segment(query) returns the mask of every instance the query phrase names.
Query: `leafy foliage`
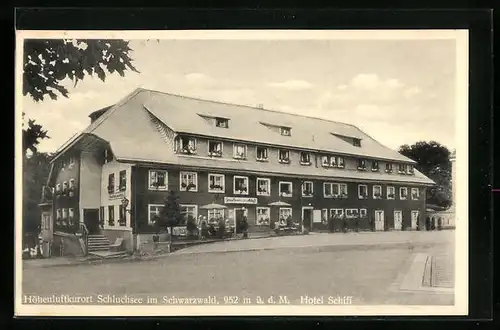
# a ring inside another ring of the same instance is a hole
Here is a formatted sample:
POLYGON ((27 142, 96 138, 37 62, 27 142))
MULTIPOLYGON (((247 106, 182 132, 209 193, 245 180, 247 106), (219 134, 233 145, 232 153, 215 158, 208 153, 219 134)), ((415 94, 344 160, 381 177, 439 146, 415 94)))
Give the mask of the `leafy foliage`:
POLYGON ((451 188, 451 172, 450 151, 444 146, 434 141, 427 142, 425 141, 419 141, 412 145, 403 145, 399 148, 399 152, 403 155, 417 162, 416 169, 436 182, 437 186, 428 190, 427 195, 427 203, 443 207, 450 207, 452 195, 451 188))
POLYGON ((157 226, 162 227, 160 228, 169 227, 171 231, 173 233, 173 227, 179 225, 183 218, 179 202, 179 198, 172 189, 169 194, 165 200, 165 203, 158 220, 157 226))
MULTIPOLYGON (((38 145, 42 139, 46 139, 51 138, 47 135, 47 131, 43 129, 41 125, 35 123, 35 120, 30 119, 29 118, 26 129, 23 122, 23 128, 22 132, 23 136, 23 155, 26 155, 26 153, 29 149, 34 155, 37 151, 38 145)), ((24 112, 23 114, 23 120, 24 118, 24 112)))

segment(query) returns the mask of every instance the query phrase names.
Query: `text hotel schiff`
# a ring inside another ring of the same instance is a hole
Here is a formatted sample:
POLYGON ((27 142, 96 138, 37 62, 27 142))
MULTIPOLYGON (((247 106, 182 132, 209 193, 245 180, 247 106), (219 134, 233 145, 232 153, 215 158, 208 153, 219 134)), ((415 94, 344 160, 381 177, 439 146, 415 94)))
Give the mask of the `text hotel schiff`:
POLYGON ((313 230, 332 214, 345 215, 348 219, 356 214, 361 217, 360 226, 368 228, 373 224, 375 230, 417 229, 425 211, 425 191, 435 183, 413 168, 415 162, 382 145, 353 125, 257 108, 203 100, 142 89, 138 89, 115 105, 92 113, 90 126, 59 149, 53 160, 49 183, 55 194, 51 208, 54 232, 73 233, 79 230, 80 222, 85 223, 90 233, 103 233, 111 241, 123 236, 126 249, 133 250, 138 237, 152 233, 151 220, 163 203, 169 191, 175 191, 185 215, 213 217, 222 216, 231 220, 247 216, 250 230, 268 230, 271 222, 290 215, 295 222, 303 221, 304 227, 313 230), (203 210, 199 206, 217 202, 228 207, 224 210, 203 210), (129 200, 128 206, 121 205, 124 198, 129 200))

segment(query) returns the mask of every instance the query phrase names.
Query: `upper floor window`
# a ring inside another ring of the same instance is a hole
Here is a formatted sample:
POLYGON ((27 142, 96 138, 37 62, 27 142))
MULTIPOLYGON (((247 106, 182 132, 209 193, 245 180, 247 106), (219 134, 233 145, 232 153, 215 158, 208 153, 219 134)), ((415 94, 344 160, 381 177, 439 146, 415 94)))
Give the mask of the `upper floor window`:
POLYGON ((410 165, 412 164, 408 165, 408 174, 414 174, 414 165, 410 165))
POLYGON ((279 156, 279 162, 282 163, 286 164, 290 163, 290 152, 287 150, 279 150, 278 154, 279 156))
POLYGON ((119 190, 121 191, 125 191, 126 189, 127 178, 126 175, 126 170, 121 170, 119 173, 119 190))
POLYGON ((368 197, 368 189, 367 185, 358 185, 358 198, 361 199, 367 199, 368 197))
POLYGON ((280 134, 284 136, 291 136, 291 128, 287 127, 281 127, 280 130, 280 134))
POLYGON ((74 166, 75 162, 75 158, 74 156, 70 156, 69 159, 69 166, 70 168, 74 166))
POLYGON ((209 152, 209 156, 216 157, 221 157, 222 155, 222 149, 223 145, 222 142, 214 141, 209 141, 208 146, 209 152))
POLYGON ((257 195, 269 196, 270 194, 271 185, 270 184, 270 179, 266 178, 257 178, 257 195))
POLYGON ((311 181, 304 181, 302 185, 302 196, 307 197, 312 197, 314 191, 313 190, 313 182, 311 181))
POLYGON ((324 183, 323 186, 324 193, 324 197, 338 197, 340 192, 339 189, 339 184, 333 183, 324 183))
POLYGON ((258 146, 256 148, 256 159, 259 161, 266 161, 268 158, 268 150, 266 147, 262 147, 258 146))
POLYGON ((76 188, 75 183, 75 179, 70 179, 69 184, 69 189, 73 189, 76 188))
POLYGON ((344 168, 345 166, 345 162, 343 157, 342 156, 338 156, 337 159, 337 167, 340 168, 344 168))
POLYGON ((348 196, 347 184, 343 183, 339 184, 339 193, 341 198, 347 198, 348 196))
POLYGON ((237 159, 246 159, 247 157, 247 146, 243 144, 234 144, 234 149, 233 151, 234 155, 233 157, 237 159))
POLYGON ((181 170, 180 175, 180 191, 196 191, 198 190, 197 183, 197 173, 195 172, 182 172, 181 170))
POLYGON ((221 174, 209 174, 209 187, 208 191, 210 192, 214 192, 218 193, 226 191, 225 190, 225 176, 221 174))
POLYGON ((406 164, 399 164, 398 169, 398 173, 403 174, 406 172, 406 164))
POLYGON ((381 199, 382 197, 382 187, 379 185, 374 185, 373 188, 373 199, 381 199))
POLYGON ((74 210, 73 208, 69 208, 68 211, 68 215, 69 219, 72 219, 70 220, 74 219, 74 210))
POLYGON ((105 164, 111 162, 113 158, 111 151, 108 149, 104 149, 104 162, 105 164))
POLYGON ((150 170, 149 173, 149 190, 168 190, 168 175, 167 171, 157 170, 150 170))
POLYGON ((393 164, 391 163, 386 163, 385 172, 388 173, 392 173, 393 171, 393 164))
POLYGON ((233 188, 233 192, 234 194, 243 195, 248 195, 249 191, 248 190, 248 184, 249 180, 248 177, 240 176, 234 176, 233 188))
POLYGON ((108 176, 108 184, 107 189, 110 194, 115 192, 115 177, 114 173, 110 173, 108 176))
POLYGON ((387 189, 387 199, 395 199, 395 187, 391 186, 388 186, 387 189))
POLYGON ((229 120, 225 118, 217 118, 215 119, 216 125, 216 127, 224 128, 228 128, 229 126, 229 120))
POLYGON ((375 172, 375 171, 379 171, 379 165, 378 161, 374 160, 373 159, 372 164, 371 170, 375 172))
POLYGON ((290 182, 279 182, 279 192, 280 196, 285 197, 292 197, 292 192, 293 194, 292 187, 292 183, 290 182))
POLYGON ((67 208, 63 208, 62 211, 62 217, 63 219, 67 219, 68 217, 68 210, 67 208))
POLYGON ((355 138, 353 138, 352 143, 353 141, 353 145, 357 147, 361 147, 361 139, 355 138))
POLYGON ((408 191, 406 187, 400 187, 400 199, 402 200, 406 200, 407 198, 408 191))
POLYGON ((63 184, 62 188, 63 186, 63 191, 67 191, 68 189, 68 183, 69 182, 65 181, 64 180, 63 184))
POLYGON ((196 152, 196 139, 192 137, 180 136, 175 140, 176 146, 176 151, 181 153, 190 154, 195 154, 196 152))
POLYGON ((358 159, 358 164, 357 169, 360 170, 366 170, 366 161, 363 159, 358 159))
POLYGON ((411 192, 412 200, 419 200, 420 196, 420 192, 419 188, 411 188, 411 192))
POLYGON ((325 167, 330 167, 330 163, 329 156, 322 156, 322 166, 325 167))
POLYGON ((300 155, 300 164, 303 165, 310 165, 311 163, 310 157, 310 153, 306 152, 301 152, 300 155))

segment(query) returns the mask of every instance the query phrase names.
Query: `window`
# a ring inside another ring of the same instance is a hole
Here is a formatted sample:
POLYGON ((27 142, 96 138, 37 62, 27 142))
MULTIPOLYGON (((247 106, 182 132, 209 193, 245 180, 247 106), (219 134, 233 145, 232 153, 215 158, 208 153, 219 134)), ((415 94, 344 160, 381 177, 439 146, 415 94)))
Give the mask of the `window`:
POLYGON ((99 223, 101 228, 104 223, 105 219, 105 209, 102 205, 99 209, 99 223))
POLYGON ((70 189, 74 189, 75 187, 75 179, 70 179, 69 183, 69 187, 70 189))
POLYGON ((393 171, 393 164, 391 163, 387 163, 386 165, 385 172, 388 173, 392 173, 393 171))
POLYGON ((74 219, 74 210, 73 208, 69 208, 68 211, 68 215, 70 219, 74 219))
POLYGON ((414 174, 414 166, 412 165, 408 165, 407 171, 408 169, 408 174, 414 174))
POLYGON ((72 156, 70 156, 69 159, 69 167, 72 168, 74 166, 75 162, 75 158, 72 156))
POLYGON ((279 182, 279 192, 280 196, 285 197, 292 197, 292 183, 290 182, 279 182))
POLYGON ((214 157, 222 157, 223 144, 222 142, 214 141, 209 141, 208 145, 209 151, 209 156, 214 157))
MULTIPOLYGON (((182 214, 182 219, 179 224, 180 225, 184 225, 186 224, 188 219, 192 219, 196 222, 198 210, 198 206, 196 205, 189 205, 181 204, 180 206, 181 216, 182 214)), ((225 210, 214 210, 217 211, 222 211, 222 213, 221 217, 223 217, 223 211, 225 210)), ((210 217, 210 209, 208 213, 209 219, 210 217)))
POLYGON ((280 134, 284 136, 291 136, 291 129, 288 127, 281 127, 280 130, 280 134))
POLYGON ((56 219, 59 220, 62 218, 62 211, 61 209, 57 209, 56 212, 56 219))
POLYGON ((374 185, 373 188, 373 199, 381 199, 382 197, 382 187, 379 185, 374 185))
POLYGON ((61 184, 56 184, 56 190, 55 188, 56 192, 60 192, 61 190, 61 184))
POLYGON ((224 219, 224 209, 210 209, 212 210, 208 210, 208 223, 217 223, 222 219, 224 219))
POLYGON ((264 196, 269 196, 270 194, 270 179, 264 178, 257 178, 257 195, 264 196))
POLYGON ((328 209, 322 209, 321 212, 321 219, 323 223, 326 223, 328 220, 328 209))
POLYGON ((333 167, 337 167, 337 157, 335 156, 330 156, 330 166, 333 167))
POLYGON ((48 229, 46 230, 50 229, 50 215, 46 214, 43 214, 42 217, 42 229, 48 229))
POLYGON ((290 158, 289 151, 287 150, 279 150, 278 154, 279 156, 279 162, 282 163, 286 164, 290 163, 290 158))
POLYGON ((115 192, 115 177, 114 173, 112 173, 108 175, 108 184, 107 189, 109 194, 111 194, 115 192))
POLYGON ((400 187, 400 199, 402 200, 406 200, 407 198, 407 188, 405 187, 400 187))
POLYGON ((300 155, 300 164, 303 165, 309 165, 311 164, 310 157, 310 153, 306 152, 301 152, 300 155))
POLYGON ((368 189, 366 185, 358 185, 358 198, 361 199, 367 199, 368 197, 368 189))
POLYGON ((113 159, 112 152, 107 149, 105 149, 104 152, 104 163, 106 164, 112 161, 113 159))
POLYGON ((68 187, 68 182, 66 181, 64 181, 62 187, 63 187, 63 191, 67 191, 68 187))
POLYGON ((324 189, 324 197, 328 198, 329 197, 338 197, 339 195, 339 184, 333 183, 324 183, 323 187, 324 189))
POLYGON ((64 172, 64 170, 66 166, 66 162, 63 158, 63 160, 61 160, 61 168, 64 172))
POLYGON ((168 190, 168 174, 166 171, 154 170, 150 170, 149 173, 149 190, 168 190))
POLYGON ((304 181, 302 185, 302 196, 307 197, 312 197, 313 195, 313 182, 309 181, 304 181))
POLYGON ((217 118, 215 119, 216 125, 216 127, 224 128, 228 128, 229 125, 228 124, 229 120, 225 118, 217 118))
POLYGON ((149 211, 148 212, 148 224, 150 225, 154 225, 157 220, 158 222, 159 217, 161 216, 161 212, 163 211, 164 206, 160 204, 149 204, 148 207, 149 211))
POLYGON ((181 153, 188 154, 195 154, 196 152, 196 139, 191 137, 181 136, 180 136, 175 140, 176 146, 176 151, 181 153))
POLYGON ((223 193, 225 190, 225 176, 220 174, 209 174, 208 177, 208 190, 209 192, 218 193, 223 193))
POLYGON ((395 199, 395 187, 389 186, 387 188, 387 199, 395 199))
POLYGON ((266 161, 268 158, 268 149, 264 147, 261 147, 257 146, 256 149, 256 157, 258 161, 266 161))
POLYGON ((292 216, 292 208, 280 208, 279 211, 279 217, 280 221, 285 221, 292 216))
POLYGON ((108 206, 108 225, 110 226, 114 226, 114 206, 112 205, 110 206, 108 206))
POLYGON ((180 172, 180 191, 198 191, 197 182, 197 173, 195 172, 180 172))
POLYGON ((340 197, 343 198, 347 198, 348 196, 347 184, 341 184, 339 185, 340 197))
POLYGON ((338 158, 338 162, 337 167, 340 168, 345 168, 345 161, 343 157, 339 156, 338 158))
POLYGON ((330 209, 330 218, 338 217, 342 217, 344 213, 343 209, 330 209))
POLYGON ((125 191, 126 189, 126 185, 127 179, 126 174, 126 170, 123 170, 119 172, 119 190, 121 191, 125 191))
POLYGON ((257 207, 256 210, 257 214, 256 225, 261 226, 269 226, 270 224, 270 208, 266 207, 257 207))
POLYGON ((67 208, 63 208, 62 211, 62 219, 67 219, 68 217, 68 210, 67 208))
POLYGON ((354 218, 358 216, 359 214, 358 209, 346 209, 346 217, 349 218, 354 218))
POLYGON ((234 194, 243 195, 248 195, 248 177, 238 176, 234 176, 233 183, 233 192, 234 194))
POLYGON ((420 196, 419 192, 420 192, 419 188, 411 188, 411 192, 412 200, 419 200, 420 196))
POLYGON ((358 165, 357 169, 360 170, 366 170, 366 161, 363 159, 359 159, 358 161, 358 165))
POLYGON ((126 226, 126 210, 124 205, 119 205, 119 217, 118 222, 120 226, 126 226))
POLYGON ((352 143, 353 141, 353 146, 360 147, 361 147, 361 139, 353 138, 352 143))
POLYGON ((406 171, 406 165, 404 164, 399 164, 398 171, 399 174, 404 174, 406 171))
POLYGON ((330 167, 330 163, 329 158, 328 156, 322 156, 322 166, 325 167, 330 167))
POLYGON ((246 145, 242 144, 234 144, 234 155, 233 157, 237 159, 246 159, 247 155, 246 145))
POLYGON ((375 172, 375 171, 379 171, 379 165, 378 161, 374 160, 373 162, 372 160, 372 165, 371 170, 375 172))
POLYGON ((367 209, 363 208, 359 210, 360 212, 360 217, 365 218, 367 217, 367 209))

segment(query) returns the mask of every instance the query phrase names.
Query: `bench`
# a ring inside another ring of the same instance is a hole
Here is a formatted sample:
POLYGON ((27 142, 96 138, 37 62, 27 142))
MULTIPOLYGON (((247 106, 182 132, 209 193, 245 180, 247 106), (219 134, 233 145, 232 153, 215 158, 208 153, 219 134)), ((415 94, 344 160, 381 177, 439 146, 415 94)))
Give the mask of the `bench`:
POLYGON ((119 237, 118 239, 117 237, 114 243, 109 245, 109 248, 112 249, 117 249, 121 248, 121 247, 123 243, 123 238, 119 237))

